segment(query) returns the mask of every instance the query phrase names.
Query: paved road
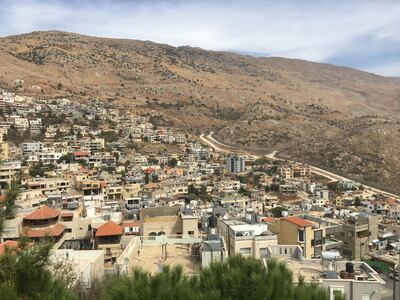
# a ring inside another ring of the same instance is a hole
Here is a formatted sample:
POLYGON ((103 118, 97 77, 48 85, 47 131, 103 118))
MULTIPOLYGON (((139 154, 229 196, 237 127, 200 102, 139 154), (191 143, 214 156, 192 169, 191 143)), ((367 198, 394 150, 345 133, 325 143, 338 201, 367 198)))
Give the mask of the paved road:
MULTIPOLYGON (((201 134, 200 137, 201 140, 210 146, 215 150, 219 152, 235 152, 241 149, 217 141, 213 136, 213 131, 211 133, 207 135, 201 134)), ((317 167, 310 165, 312 172, 330 179, 334 181, 343 180, 352 181, 352 180, 342 176, 333 173, 317 167)), ((400 199, 400 196, 366 185, 363 185, 364 189, 372 191, 372 192, 381 194, 400 199)), ((264 156, 268 158, 275 160, 283 160, 276 157, 277 151, 273 151, 273 152, 264 156)), ((255 155, 251 153, 244 151, 239 151, 255 158, 260 158, 260 156, 255 155)), ((295 163, 295 161, 287 160, 288 162, 295 163)))
MULTIPOLYGON (((381 299, 384 300, 393 300, 393 279, 391 279, 387 276, 383 274, 379 274, 382 279, 386 282, 386 285, 383 287, 381 295, 382 295, 381 299)), ((396 282, 397 294, 397 299, 400 299, 400 281, 398 281, 396 282)))

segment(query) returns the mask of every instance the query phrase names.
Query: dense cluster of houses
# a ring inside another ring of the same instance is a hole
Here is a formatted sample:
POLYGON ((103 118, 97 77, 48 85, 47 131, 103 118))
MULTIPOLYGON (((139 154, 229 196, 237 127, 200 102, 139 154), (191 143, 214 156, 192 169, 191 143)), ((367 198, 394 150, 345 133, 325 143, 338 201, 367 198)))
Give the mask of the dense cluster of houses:
POLYGON ((306 264, 317 273, 306 279, 323 285, 331 291, 339 290, 347 294, 349 299, 359 299, 359 293, 379 295, 383 283, 372 266, 360 260, 367 259, 394 266, 397 262, 395 253, 400 250, 400 200, 386 195, 377 195, 360 184, 349 181, 334 181, 315 175, 307 165, 247 156, 243 154, 218 152, 200 142, 197 137, 173 128, 159 127, 152 123, 148 112, 143 113, 101 101, 91 100, 84 104, 64 99, 47 100, 21 96, 3 90, 0 96, 0 127, 1 159, 0 170, 1 202, 6 199, 11 185, 18 188, 15 219, 7 220, 1 239, 0 250, 25 236, 35 243, 47 237, 54 241, 54 258, 66 257, 78 263, 88 282, 107 272, 139 266, 155 271, 163 264, 179 262, 184 265, 186 272, 194 272, 214 261, 220 261, 231 255, 239 254, 264 260, 272 257, 292 262, 288 266, 303 275, 301 266, 306 264), (352 260, 357 273, 346 269, 346 277, 323 265, 333 256, 333 263, 340 267, 343 259, 352 260))

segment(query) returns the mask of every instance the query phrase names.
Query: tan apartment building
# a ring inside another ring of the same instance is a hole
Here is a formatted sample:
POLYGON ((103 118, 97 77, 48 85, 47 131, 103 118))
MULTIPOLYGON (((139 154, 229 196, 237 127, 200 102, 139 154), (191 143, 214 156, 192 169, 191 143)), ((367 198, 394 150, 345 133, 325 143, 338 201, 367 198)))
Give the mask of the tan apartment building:
POLYGON ((378 232, 379 216, 360 213, 353 213, 348 217, 346 218, 342 226, 343 230, 335 235, 335 237, 343 242, 342 249, 342 255, 345 257, 358 260, 362 258, 365 255, 369 253, 369 244, 374 240, 378 239, 378 232))
POLYGON ((301 218, 299 217, 292 216, 284 218, 276 219, 269 224, 269 229, 278 235, 278 245, 298 245, 302 249, 304 257, 309 258, 320 257, 321 253, 324 249, 325 237, 326 233, 324 227, 321 227, 316 223, 301 218))
POLYGON ((3 188, 7 187, 11 182, 12 180, 16 179, 17 176, 21 170, 21 162, 17 161, 12 161, 14 162, 5 162, 0 165, 0 187, 3 188))
POLYGON ((28 190, 41 190, 44 196, 45 195, 46 195, 58 193, 65 192, 69 189, 70 185, 68 180, 66 180, 59 178, 39 178, 41 179, 28 180, 22 184, 26 184, 26 186, 28 190))
POLYGON ((266 257, 268 245, 269 246, 278 244, 277 236, 268 230, 268 225, 264 223, 250 224, 240 220, 218 220, 217 228, 218 234, 223 237, 228 251, 228 255, 233 255, 240 254, 244 256, 252 256, 256 258, 261 258, 266 257))
POLYGON ((163 235, 170 236, 178 235, 187 236, 193 236, 197 237, 199 234, 197 217, 187 213, 183 213, 180 206, 174 206, 170 207, 144 208, 140 209, 140 235, 145 236, 159 236, 163 235))
POLYGON ((3 160, 8 160, 9 158, 9 147, 7 143, 3 143, 3 141, 0 145, 0 160, 5 161, 3 160))
POLYGON ((102 181, 96 180, 82 180, 76 182, 76 186, 77 190, 82 191, 84 195, 97 195, 101 194, 102 187, 106 187, 106 183, 102 181))

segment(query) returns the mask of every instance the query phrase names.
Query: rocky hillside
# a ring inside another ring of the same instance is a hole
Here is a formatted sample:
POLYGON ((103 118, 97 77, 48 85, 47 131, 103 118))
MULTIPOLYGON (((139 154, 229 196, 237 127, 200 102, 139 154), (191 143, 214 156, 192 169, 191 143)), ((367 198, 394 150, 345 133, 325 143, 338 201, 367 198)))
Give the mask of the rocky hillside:
POLYGON ((135 105, 140 109, 155 109, 163 114, 160 124, 180 126, 196 132, 213 130, 222 141, 246 148, 266 151, 279 150, 281 155, 331 168, 356 179, 399 192, 400 172, 400 79, 383 77, 343 67, 281 58, 256 58, 231 53, 207 51, 198 48, 184 47, 175 47, 144 41, 97 38, 62 32, 50 31, 0 38, 0 86, 12 88, 15 78, 24 79, 23 93, 44 96, 65 96, 82 101, 92 97, 135 105))

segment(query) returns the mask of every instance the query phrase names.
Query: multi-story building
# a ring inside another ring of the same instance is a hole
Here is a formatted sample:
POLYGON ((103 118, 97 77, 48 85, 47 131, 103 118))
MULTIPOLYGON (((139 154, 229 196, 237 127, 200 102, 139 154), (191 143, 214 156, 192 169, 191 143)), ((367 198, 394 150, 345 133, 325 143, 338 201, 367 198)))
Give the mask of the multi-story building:
POLYGON ((140 209, 140 234, 143 236, 148 236, 152 237, 164 235, 169 236, 193 236, 198 237, 199 233, 198 228, 198 221, 197 217, 190 214, 190 211, 185 210, 178 206, 174 206, 170 207, 166 207, 146 208, 140 209))
POLYGON ((296 185, 292 184, 280 184, 279 187, 279 192, 285 194, 297 194, 298 190, 298 187, 296 185))
POLYGON ((29 122, 30 130, 32 134, 39 134, 41 132, 42 128, 42 122, 41 118, 37 118, 35 119, 31 119, 29 122))
POLYGON ((121 238, 123 234, 123 228, 110 219, 109 221, 99 226, 98 228, 94 229, 94 233, 95 237, 94 245, 95 249, 103 250, 105 251, 104 258, 104 262, 113 262, 120 255, 122 251, 121 242, 121 238))
POLYGON ((4 142, 4 138, 7 134, 8 130, 7 128, 0 127, 0 142, 4 142))
POLYGON ((101 194, 102 187, 106 187, 106 183, 98 180, 79 180, 76 182, 76 186, 77 190, 82 191, 84 195, 97 195, 101 194))
POLYGON ((41 153, 39 153, 38 158, 41 161, 45 164, 56 163, 58 159, 59 159, 64 155, 60 152, 50 151, 46 152, 48 151, 41 153))
POLYGON ((1 161, 8 160, 9 158, 9 145, 6 143, 0 142, 0 159, 1 161))
POLYGON ((243 221, 237 220, 218 220, 217 229, 218 234, 223 237, 228 251, 228 255, 233 255, 240 254, 246 256, 252 256, 256 258, 262 258, 267 256, 267 247, 270 245, 278 245, 278 240, 277 235, 268 230, 268 225, 263 223, 253 224, 249 224, 243 221))
POLYGON ((338 294, 344 295, 347 300, 377 300, 381 299, 385 282, 366 262, 354 261, 350 262, 345 260, 341 260, 340 254, 333 251, 324 252, 321 259, 308 259, 303 257, 301 251, 298 246, 283 245, 273 246, 268 246, 267 253, 267 258, 273 258, 286 263, 287 267, 295 274, 294 281, 298 281, 300 277, 308 284, 313 284, 321 287, 327 290, 329 296, 328 300, 335 300, 338 294))
POLYGON ((29 120, 26 118, 22 118, 18 116, 15 117, 13 116, 14 125, 16 129, 21 130, 27 130, 29 127, 29 120))
POLYGON ((35 240, 46 238, 52 238, 56 242, 61 238, 64 233, 66 226, 60 223, 60 211, 56 210, 45 205, 40 207, 40 208, 25 216, 23 218, 21 233, 22 236, 25 236, 35 240))
POLYGON ((12 161, 10 162, 5 162, 1 164, 0 165, 0 187, 2 188, 6 188, 12 181, 13 179, 14 181, 21 170, 21 162, 19 161, 12 161))
POLYGON ((41 142, 25 142, 27 143, 22 143, 20 146, 22 150, 23 154, 23 155, 27 155, 37 153, 42 152, 43 148, 43 143, 41 142))
POLYGON ((105 145, 105 140, 100 138, 96 138, 98 139, 93 139, 85 140, 83 146, 89 148, 92 152, 97 152, 103 149, 104 149, 105 145))
POLYGON ((61 178, 39 178, 37 179, 36 179, 24 181, 22 182, 26 184, 28 190, 41 190, 43 194, 43 195, 60 194, 60 193, 68 191, 70 185, 68 180, 65 180, 61 178))
POLYGON ((218 202, 222 205, 227 205, 237 207, 241 209, 243 209, 247 207, 250 201, 249 197, 238 193, 237 191, 229 191, 225 192, 221 192, 218 196, 213 196, 213 201, 218 202))
POLYGON ((295 216, 291 216, 289 217, 274 219, 269 225, 269 229, 278 235, 278 243, 281 245, 297 245, 301 248, 305 258, 309 258, 320 257, 323 250, 325 250, 326 232, 325 227, 321 226, 314 222, 295 216))
POLYGON ((369 253, 369 245, 372 241, 377 239, 378 235, 378 216, 371 215, 360 213, 352 213, 346 218, 344 223, 342 226, 343 230, 337 233, 335 237, 343 242, 342 249, 342 253, 344 257, 350 258, 358 260, 362 258, 365 255, 369 253))
POLYGON ((242 156, 230 156, 226 158, 226 166, 229 172, 234 173, 240 173, 245 171, 245 158, 242 156))

